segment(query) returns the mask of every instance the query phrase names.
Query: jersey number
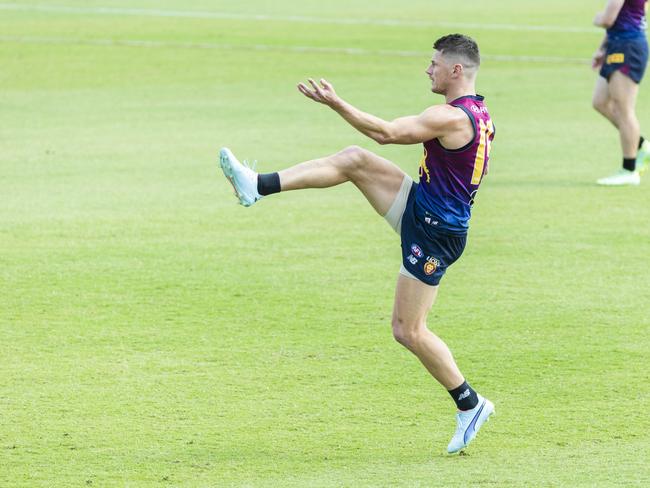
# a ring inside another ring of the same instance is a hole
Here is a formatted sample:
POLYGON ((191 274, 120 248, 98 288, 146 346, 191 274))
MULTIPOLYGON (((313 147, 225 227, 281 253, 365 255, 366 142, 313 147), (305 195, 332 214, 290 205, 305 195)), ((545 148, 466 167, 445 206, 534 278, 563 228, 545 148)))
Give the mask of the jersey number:
POLYGON ((471 181, 471 185, 477 185, 480 183, 483 173, 486 160, 489 159, 489 155, 491 147, 491 141, 490 139, 494 132, 493 120, 489 119, 485 122, 480 118, 479 123, 480 140, 474 164, 474 168, 471 181))

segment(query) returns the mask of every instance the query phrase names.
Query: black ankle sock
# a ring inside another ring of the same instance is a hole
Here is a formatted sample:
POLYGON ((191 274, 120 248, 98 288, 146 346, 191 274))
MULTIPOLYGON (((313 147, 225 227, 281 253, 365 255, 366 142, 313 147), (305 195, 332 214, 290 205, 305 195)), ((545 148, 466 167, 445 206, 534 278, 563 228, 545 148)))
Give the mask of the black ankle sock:
POLYGON ((281 188, 279 175, 276 171, 275 173, 261 174, 258 175, 257 190, 259 194, 263 196, 272 194, 280 192, 281 188))
POLYGON ((644 136, 640 136, 638 148, 639 149, 641 148, 645 140, 643 137, 644 136))
POLYGON ((477 394, 465 380, 460 386, 452 390, 449 390, 449 392, 455 402, 458 409, 464 411, 473 409, 478 403, 478 398, 477 394))
POLYGON ((624 158, 623 161, 623 168, 629 171, 634 171, 635 169, 635 165, 636 159, 634 158, 624 158))

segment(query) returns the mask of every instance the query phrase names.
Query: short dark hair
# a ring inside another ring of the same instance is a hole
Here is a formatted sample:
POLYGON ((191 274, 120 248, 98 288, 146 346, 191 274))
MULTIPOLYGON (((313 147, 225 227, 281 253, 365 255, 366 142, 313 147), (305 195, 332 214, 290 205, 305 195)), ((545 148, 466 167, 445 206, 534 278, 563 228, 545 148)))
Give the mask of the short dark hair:
POLYGON ((433 47, 443 55, 454 57, 459 56, 465 58, 467 62, 477 68, 480 66, 480 52, 477 44, 471 37, 460 34, 451 34, 442 37, 435 41, 433 47))

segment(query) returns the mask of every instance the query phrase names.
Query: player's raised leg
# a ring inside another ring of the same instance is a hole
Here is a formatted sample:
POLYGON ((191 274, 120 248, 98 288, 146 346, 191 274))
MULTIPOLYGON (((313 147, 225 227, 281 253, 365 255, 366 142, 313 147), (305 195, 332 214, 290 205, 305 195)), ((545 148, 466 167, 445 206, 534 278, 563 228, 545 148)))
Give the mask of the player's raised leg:
POLYGON ((448 453, 454 453, 460 451, 472 441, 483 424, 494 411, 494 405, 471 388, 461 373, 447 345, 428 329, 426 322, 427 316, 436 298, 438 287, 428 285, 418 280, 400 274, 398 278, 392 321, 393 334, 396 340, 414 354, 437 381, 448 390, 459 411, 457 415, 457 429, 448 446, 448 453))
POLYGON ((350 181, 359 188, 376 211, 383 216, 389 210, 401 186, 405 173, 393 163, 367 150, 357 146, 351 146, 330 156, 304 162, 275 173, 258 174, 238 161, 227 148, 221 149, 221 165, 225 175, 233 185, 242 205, 248 206, 266 195, 283 191, 313 188, 326 188, 350 181))
POLYGON ((385 215, 394 201, 406 174, 392 162, 358 146, 350 146, 333 155, 322 158, 304 162, 279 172, 281 187, 282 191, 312 188, 323 188, 337 185, 349 181, 356 185, 377 212, 381 215, 385 215))

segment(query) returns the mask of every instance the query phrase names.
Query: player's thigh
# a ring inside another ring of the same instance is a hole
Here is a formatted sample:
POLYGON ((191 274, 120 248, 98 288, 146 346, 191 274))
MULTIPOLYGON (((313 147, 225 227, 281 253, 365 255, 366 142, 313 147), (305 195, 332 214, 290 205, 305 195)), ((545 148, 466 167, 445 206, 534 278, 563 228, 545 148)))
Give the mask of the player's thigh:
POLYGON ((424 325, 429 311, 435 302, 438 290, 438 286, 434 286, 428 285, 418 280, 399 273, 397 282, 393 312, 393 324, 399 324, 400 327, 411 329, 415 329, 424 325))
POLYGON ((356 149, 359 153, 358 157, 360 162, 355 167, 351 180, 356 185, 376 211, 382 216, 386 214, 395 200, 400 189, 405 176, 405 172, 392 162, 379 156, 372 152, 364 149, 356 149))
POLYGON ((629 110, 633 110, 635 106, 639 88, 637 83, 620 71, 616 71, 611 76, 609 82, 609 91, 612 102, 616 107, 622 111, 629 110))
POLYGON ((610 100, 609 87, 608 81, 602 76, 598 76, 594 89, 592 100, 593 107, 599 108, 606 107, 610 100))

